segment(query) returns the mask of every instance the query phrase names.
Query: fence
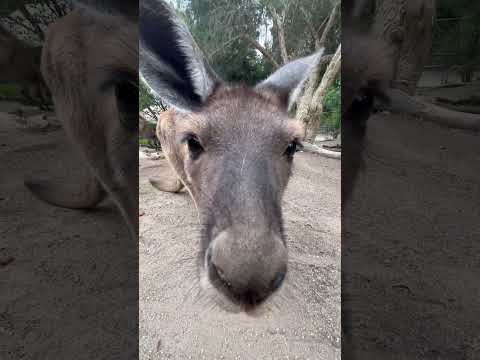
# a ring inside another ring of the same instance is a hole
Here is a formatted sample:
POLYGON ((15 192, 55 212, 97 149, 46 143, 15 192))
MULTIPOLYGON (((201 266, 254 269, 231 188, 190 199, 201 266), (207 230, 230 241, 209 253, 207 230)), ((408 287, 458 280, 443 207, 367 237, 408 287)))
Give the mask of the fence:
POLYGON ((478 40, 478 26, 472 16, 467 17, 453 18, 438 18, 435 23, 432 44, 432 57, 430 67, 447 67, 455 65, 461 65, 473 60, 477 54, 478 40))

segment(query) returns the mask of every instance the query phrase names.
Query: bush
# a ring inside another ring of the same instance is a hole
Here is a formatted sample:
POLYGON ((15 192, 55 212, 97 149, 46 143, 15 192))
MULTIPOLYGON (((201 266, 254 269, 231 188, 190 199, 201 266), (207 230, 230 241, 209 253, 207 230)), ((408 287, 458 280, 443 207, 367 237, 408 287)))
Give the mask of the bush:
POLYGON ((336 137, 340 132, 341 126, 341 95, 340 78, 335 80, 335 81, 332 87, 328 91, 324 98, 323 105, 323 117, 321 126, 326 130, 322 132, 330 133, 336 137))
POLYGON ((139 106, 140 112, 148 107, 150 107, 156 105, 156 101, 152 94, 149 92, 146 86, 143 81, 140 81, 139 92, 139 106))
POLYGON ((7 99, 13 99, 20 98, 21 96, 21 90, 19 86, 18 85, 10 84, 0 84, 0 98, 7 99))

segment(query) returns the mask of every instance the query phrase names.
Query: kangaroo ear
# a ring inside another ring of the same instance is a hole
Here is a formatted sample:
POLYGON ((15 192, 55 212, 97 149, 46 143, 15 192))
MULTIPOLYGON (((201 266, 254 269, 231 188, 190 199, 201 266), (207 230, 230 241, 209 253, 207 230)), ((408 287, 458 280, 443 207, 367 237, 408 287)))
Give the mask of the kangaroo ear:
POLYGON ((125 0, 121 1, 115 0, 72 0, 73 6, 89 9, 101 14, 120 15, 124 16, 133 20, 138 19, 138 12, 139 0, 125 0))
POLYGON ((256 88, 260 90, 270 90, 277 94, 284 104, 286 108, 289 108, 299 94, 301 89, 308 78, 311 71, 321 56, 323 55, 324 50, 323 48, 309 56, 297 59, 281 67, 266 79, 257 85, 256 88))
POLYGON ((139 33, 140 53, 140 75, 152 92, 173 107, 189 111, 193 110, 202 104, 213 91, 219 79, 209 65, 184 23, 170 6, 161 0, 142 0, 140 7, 139 33))

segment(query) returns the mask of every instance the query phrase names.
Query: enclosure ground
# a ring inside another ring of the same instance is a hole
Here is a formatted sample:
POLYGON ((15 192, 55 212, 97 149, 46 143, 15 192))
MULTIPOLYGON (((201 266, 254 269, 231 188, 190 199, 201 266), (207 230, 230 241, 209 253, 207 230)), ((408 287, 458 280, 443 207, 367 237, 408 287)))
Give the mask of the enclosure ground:
POLYGON ((306 153, 297 153, 295 161, 295 170, 284 199, 284 213, 290 258, 288 278, 284 287, 266 306, 265 313, 259 317, 228 313, 216 306, 199 292, 195 259, 196 253, 199 249, 198 218, 192 201, 187 193, 174 194, 159 192, 149 184, 148 177, 171 172, 165 159, 152 160, 141 156, 140 169, 140 351, 141 359, 340 359, 340 161, 306 153))
POLYGON ((85 360, 108 358, 134 358, 136 335, 126 329, 133 329, 131 320, 126 316, 136 310, 124 306, 128 303, 136 307, 136 293, 137 273, 127 271, 137 267, 137 245, 125 236, 128 232, 120 215, 110 200, 106 200, 92 211, 71 210, 52 206, 35 199, 24 185, 24 179, 33 175, 37 178, 50 179, 75 178, 83 163, 72 152, 63 130, 57 127, 26 127, 18 116, 8 112, 38 112, 38 110, 15 103, 1 102, 0 107, 0 161, 2 169, 0 173, 0 359, 62 359, 85 360), (125 353, 126 348, 131 349, 131 353, 125 353), (119 348, 119 343, 128 344, 119 348))
MULTIPOLYGON (((380 359, 477 360, 480 349, 478 331, 480 324, 480 308, 478 300, 480 272, 478 250, 480 229, 478 203, 480 196, 480 141, 478 133, 462 130, 455 130, 411 116, 379 113, 369 118, 363 167, 350 201, 342 215, 342 263, 343 307, 354 324, 354 344, 358 351, 355 358, 361 360, 380 359)), ((441 95, 448 96, 450 91, 445 88, 441 95)))

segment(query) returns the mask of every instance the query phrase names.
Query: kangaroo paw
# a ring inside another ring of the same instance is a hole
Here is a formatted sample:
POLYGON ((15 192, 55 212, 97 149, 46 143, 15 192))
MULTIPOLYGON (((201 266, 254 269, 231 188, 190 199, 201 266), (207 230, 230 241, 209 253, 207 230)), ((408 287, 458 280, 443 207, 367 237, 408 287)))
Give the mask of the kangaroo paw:
POLYGON ((74 209, 85 209, 94 207, 105 198, 106 193, 101 185, 96 179, 92 180, 87 184, 81 184, 69 185, 42 180, 37 180, 29 179, 24 182, 26 187, 39 199, 48 203, 56 206, 74 209))
POLYGON ((156 177, 154 178, 149 178, 149 180, 152 186, 160 191, 177 193, 181 191, 182 190, 184 186, 182 182, 178 179, 174 180, 168 179, 170 180, 166 180, 156 177))

